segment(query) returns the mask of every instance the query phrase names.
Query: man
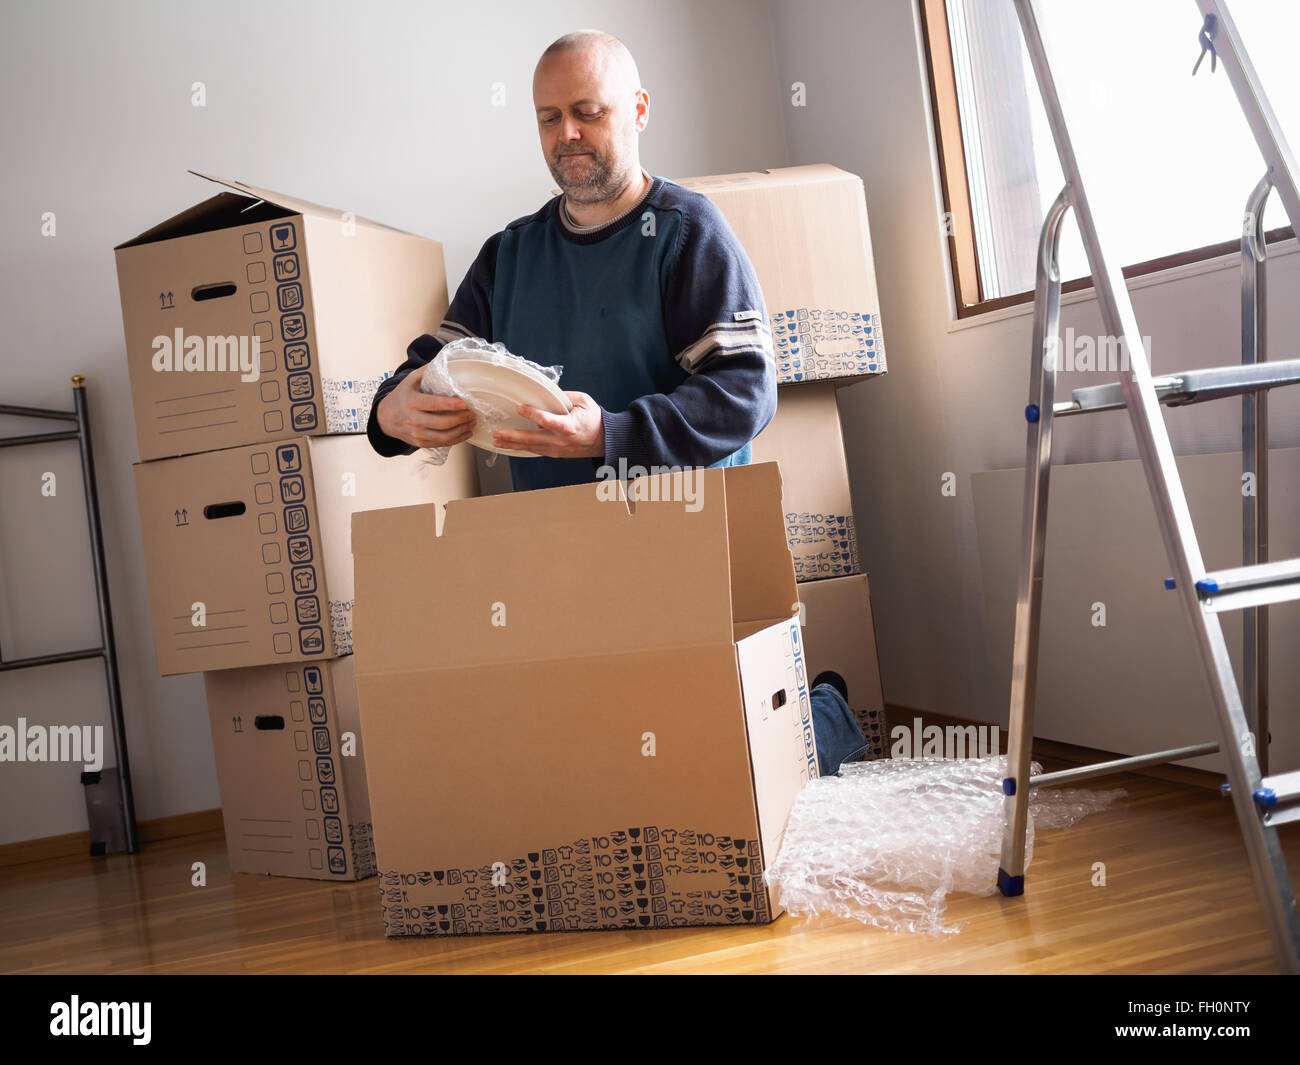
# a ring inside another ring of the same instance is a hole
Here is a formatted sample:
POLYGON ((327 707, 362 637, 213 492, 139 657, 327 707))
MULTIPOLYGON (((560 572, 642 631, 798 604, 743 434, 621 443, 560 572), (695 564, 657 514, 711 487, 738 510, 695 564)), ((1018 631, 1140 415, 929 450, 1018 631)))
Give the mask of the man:
MULTIPOLYGON (((509 458, 515 491, 595 482, 604 468, 726 466, 750 461, 750 441, 770 422, 777 405, 775 362, 765 301, 748 257, 717 208, 707 198, 645 171, 640 165, 638 136, 648 122, 649 100, 629 50, 614 36, 589 29, 560 37, 545 50, 534 72, 533 93, 542 151, 561 195, 487 240, 459 288, 436 334, 421 336, 410 345, 405 362, 376 393, 367 430, 376 452, 391 456, 464 442, 475 418, 461 400, 423 394, 417 387, 422 370, 444 345, 464 336, 482 337, 540 365, 561 365, 572 412, 560 416, 525 406, 517 411, 538 428, 492 434, 498 447, 534 452, 542 458, 509 458)), ((842 699, 833 709, 840 724, 823 765, 838 769, 837 750, 847 757, 865 748, 865 740, 842 699)), ((840 698, 832 687, 824 684, 815 705, 840 698)))

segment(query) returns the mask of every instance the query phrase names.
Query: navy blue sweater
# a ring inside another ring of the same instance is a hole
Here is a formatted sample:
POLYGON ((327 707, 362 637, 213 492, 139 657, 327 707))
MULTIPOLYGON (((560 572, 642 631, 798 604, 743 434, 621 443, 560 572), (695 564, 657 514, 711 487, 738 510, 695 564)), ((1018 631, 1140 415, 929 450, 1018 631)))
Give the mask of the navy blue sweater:
POLYGON ((427 364, 445 344, 469 335, 504 344, 510 351, 541 365, 562 365, 561 390, 588 392, 602 408, 605 454, 597 459, 510 458, 514 490, 594 482, 600 465, 718 466, 749 462, 749 444, 776 412, 776 371, 768 316, 762 293, 746 253, 716 206, 704 196, 656 176, 642 200, 625 214, 590 232, 576 232, 565 218, 559 195, 487 240, 459 288, 437 333, 419 336, 408 348, 406 361, 377 389, 367 431, 373 448, 384 457, 412 453, 417 449, 382 432, 376 418, 377 405, 408 373, 427 364))

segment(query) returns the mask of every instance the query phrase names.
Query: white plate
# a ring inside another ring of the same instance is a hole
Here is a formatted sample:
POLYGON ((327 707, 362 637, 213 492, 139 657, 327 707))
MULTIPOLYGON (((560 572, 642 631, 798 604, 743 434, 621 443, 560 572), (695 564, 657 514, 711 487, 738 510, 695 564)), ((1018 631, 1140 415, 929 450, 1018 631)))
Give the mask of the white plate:
MULTIPOLYGON (((559 388, 544 377, 524 366, 512 367, 463 356, 448 364, 447 372, 457 386, 477 399, 512 415, 498 430, 538 430, 537 424, 514 413, 519 404, 527 404, 541 410, 560 415, 570 412, 573 407, 559 388)), ((492 432, 485 427, 476 426, 467 442, 485 450, 513 457, 540 457, 531 451, 500 448, 492 442, 492 432)))

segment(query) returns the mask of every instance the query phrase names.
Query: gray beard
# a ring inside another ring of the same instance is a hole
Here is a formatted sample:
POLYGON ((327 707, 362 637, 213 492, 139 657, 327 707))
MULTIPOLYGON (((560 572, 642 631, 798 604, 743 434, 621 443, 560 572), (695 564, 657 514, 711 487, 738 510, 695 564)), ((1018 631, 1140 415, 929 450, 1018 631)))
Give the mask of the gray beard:
POLYGON ((585 205, 613 201, 624 192, 630 183, 628 175, 615 174, 607 163, 593 154, 590 168, 586 177, 577 182, 565 180, 557 163, 550 168, 552 175, 571 203, 585 205))

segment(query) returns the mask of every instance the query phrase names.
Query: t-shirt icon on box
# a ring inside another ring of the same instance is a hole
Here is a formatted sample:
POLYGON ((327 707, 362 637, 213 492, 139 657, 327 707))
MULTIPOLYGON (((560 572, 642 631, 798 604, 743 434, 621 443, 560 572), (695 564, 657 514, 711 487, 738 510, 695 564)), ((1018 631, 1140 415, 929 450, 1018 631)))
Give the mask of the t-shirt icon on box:
POLYGON ((301 371, 307 369, 310 364, 309 346, 306 342, 286 345, 284 349, 284 358, 286 369, 290 371, 301 371))

